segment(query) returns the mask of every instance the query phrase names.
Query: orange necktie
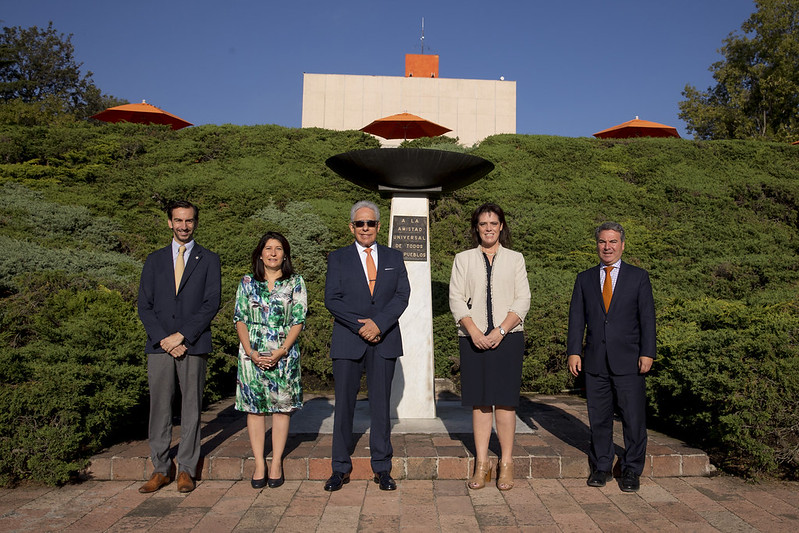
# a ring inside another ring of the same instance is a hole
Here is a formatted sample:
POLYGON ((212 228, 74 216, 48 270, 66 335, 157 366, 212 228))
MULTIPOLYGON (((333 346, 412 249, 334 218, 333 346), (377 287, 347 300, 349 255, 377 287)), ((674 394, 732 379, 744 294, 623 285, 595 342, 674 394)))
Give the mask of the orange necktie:
POLYGON ((613 290, 612 285, 611 271, 614 267, 608 265, 605 269, 606 274, 605 279, 603 285, 603 300, 606 312, 607 313, 609 306, 611 302, 613 290))
POLYGON ((371 254, 371 248, 365 248, 364 251, 367 254, 366 259, 366 264, 368 280, 369 285, 370 293, 373 294, 377 275, 376 268, 374 261, 371 254))
POLYGON ((186 248, 185 244, 179 247, 179 253, 175 263, 175 289, 177 294, 180 284, 185 267, 184 255, 186 248))

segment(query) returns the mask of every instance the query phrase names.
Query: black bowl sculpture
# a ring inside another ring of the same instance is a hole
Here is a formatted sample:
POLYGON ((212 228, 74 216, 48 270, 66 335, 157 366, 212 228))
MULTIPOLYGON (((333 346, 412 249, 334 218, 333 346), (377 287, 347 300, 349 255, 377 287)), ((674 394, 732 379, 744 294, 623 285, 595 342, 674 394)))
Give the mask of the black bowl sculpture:
POLYGON ((493 163, 476 156, 455 152, 430 149, 406 148, 381 148, 346 152, 328 158, 325 163, 331 169, 344 178, 365 188, 383 193, 394 192, 413 192, 436 193, 453 191, 475 182, 489 173, 494 167, 493 163))

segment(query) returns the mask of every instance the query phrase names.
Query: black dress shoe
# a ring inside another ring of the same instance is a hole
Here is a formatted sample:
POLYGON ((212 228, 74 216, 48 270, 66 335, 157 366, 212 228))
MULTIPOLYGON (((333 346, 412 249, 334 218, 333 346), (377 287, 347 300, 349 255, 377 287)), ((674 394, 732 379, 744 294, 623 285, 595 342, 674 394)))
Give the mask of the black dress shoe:
POLYGON ((267 484, 269 488, 277 488, 284 484, 285 478, 284 474, 285 473, 281 472, 281 476, 278 478, 268 478, 267 480, 267 484))
POLYGON ((625 469, 622 476, 621 483, 621 487, 620 487, 623 492, 636 492, 640 489, 640 484, 639 475, 630 469, 625 469))
POLYGON ((268 478, 264 477, 263 478, 257 479, 251 479, 251 485, 253 489, 260 489, 267 485, 267 479, 268 478))
POLYGON ((389 472, 381 472, 379 473, 375 473, 374 478, 374 482, 379 484, 380 490, 388 491, 392 491, 397 489, 396 483, 392 477, 391 477, 389 472))
POLYGON ((324 490, 332 492, 341 489, 344 484, 349 483, 350 479, 350 474, 348 473, 334 472, 326 482, 324 486, 324 490))
POLYGON ((587 485, 593 487, 604 487, 608 481, 612 480, 612 474, 608 471, 596 470, 592 472, 587 481, 587 485))

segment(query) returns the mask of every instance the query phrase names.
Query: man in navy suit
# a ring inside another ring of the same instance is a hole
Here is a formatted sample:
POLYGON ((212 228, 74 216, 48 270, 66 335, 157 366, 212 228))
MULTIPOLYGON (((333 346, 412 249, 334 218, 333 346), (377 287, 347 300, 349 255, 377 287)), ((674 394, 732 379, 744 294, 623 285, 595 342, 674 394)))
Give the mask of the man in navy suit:
POLYGON ((397 358, 403 353, 401 332, 398 321, 409 302, 410 288, 402 252, 375 243, 380 227, 378 206, 362 200, 351 208, 349 226, 356 243, 329 253, 325 292, 325 305, 334 318, 331 347, 335 393, 334 429, 332 449, 332 474, 323 488, 328 491, 336 491, 348 482, 352 466, 350 454, 354 446, 352 429, 355 406, 362 373, 366 371, 371 422, 370 435, 371 464, 375 481, 382 490, 395 490, 397 485, 390 475, 393 453, 390 437, 390 392, 397 358))
POLYGON ((614 394, 622 422, 625 450, 621 460, 621 490, 632 493, 638 490, 645 461, 647 438, 645 415, 646 399, 644 375, 649 371, 656 355, 655 312, 651 285, 647 271, 620 261, 625 245, 625 230, 617 223, 607 222, 596 228, 595 235, 600 264, 577 275, 570 305, 567 347, 569 371, 575 376, 584 370, 591 439, 588 456, 591 467, 588 486, 602 487, 611 479, 614 456, 613 431, 614 394))
POLYGON ((179 492, 191 492, 195 487, 196 469, 200 455, 200 418, 206 373, 206 359, 212 349, 210 325, 220 306, 221 283, 220 262, 218 255, 196 244, 192 238, 198 222, 198 208, 187 201, 177 201, 167 207, 168 224, 173 236, 171 244, 150 254, 143 267, 138 296, 138 312, 147 334, 145 350, 148 358, 148 377, 150 397, 149 441, 154 471, 149 481, 138 489, 143 493, 154 492, 171 481, 172 464, 169 453, 172 436, 172 402, 177 381, 182 395, 181 418, 181 438, 177 454, 178 468, 177 487, 179 492))

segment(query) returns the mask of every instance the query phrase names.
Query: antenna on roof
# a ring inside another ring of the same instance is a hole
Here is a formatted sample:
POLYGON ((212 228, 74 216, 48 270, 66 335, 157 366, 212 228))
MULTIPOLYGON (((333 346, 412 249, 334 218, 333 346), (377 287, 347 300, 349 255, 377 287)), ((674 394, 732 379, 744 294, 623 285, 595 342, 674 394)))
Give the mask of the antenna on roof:
POLYGON ((424 17, 422 17, 421 30, 421 53, 424 54, 424 17))

